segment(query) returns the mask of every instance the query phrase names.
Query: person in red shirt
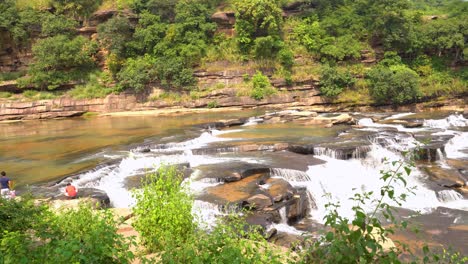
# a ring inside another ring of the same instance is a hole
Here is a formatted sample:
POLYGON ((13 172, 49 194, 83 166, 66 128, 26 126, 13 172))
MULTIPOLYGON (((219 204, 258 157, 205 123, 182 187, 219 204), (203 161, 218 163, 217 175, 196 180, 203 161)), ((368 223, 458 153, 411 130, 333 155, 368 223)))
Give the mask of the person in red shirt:
POLYGON ((77 196, 77 192, 76 188, 72 185, 70 184, 72 183, 68 183, 66 188, 65 191, 67 197, 68 195, 69 199, 75 199, 77 196))

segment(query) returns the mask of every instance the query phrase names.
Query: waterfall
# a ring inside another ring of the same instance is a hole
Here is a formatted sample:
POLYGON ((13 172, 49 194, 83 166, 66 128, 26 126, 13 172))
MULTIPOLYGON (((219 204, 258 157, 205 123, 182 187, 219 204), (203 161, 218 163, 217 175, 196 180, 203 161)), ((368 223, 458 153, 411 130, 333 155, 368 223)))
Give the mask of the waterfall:
POLYGON ((260 124, 258 123, 262 123, 265 121, 261 118, 257 117, 250 117, 245 124, 241 125, 244 126, 250 126, 260 124))
POLYGON ((280 224, 287 224, 288 219, 287 218, 286 210, 286 206, 284 206, 279 209, 280 218, 281 218, 280 224))
POLYGON ((321 156, 327 156, 336 159, 346 160, 351 159, 358 159, 365 158, 365 157, 367 153, 370 149, 370 147, 366 145, 362 146, 358 146, 349 148, 344 148, 342 149, 338 148, 336 149, 324 147, 314 147, 314 155, 321 156))
POLYGON ((424 122, 424 126, 435 128, 447 129, 451 127, 464 127, 468 126, 468 120, 463 117, 463 115, 459 114, 453 114, 444 119, 433 120, 425 120, 424 122))
POLYGON ((272 168, 271 167, 270 172, 271 177, 279 177, 284 179, 290 182, 301 182, 310 181, 309 175, 306 173, 301 171, 289 169, 277 168, 272 168))
POLYGON ((437 194, 439 201, 444 202, 450 202, 454 201, 463 200, 463 196, 459 193, 453 190, 445 190, 437 192, 437 194))
POLYGON ((468 132, 463 132, 465 133, 456 133, 454 137, 446 144, 445 149, 446 157, 452 159, 466 159, 466 158, 468 154, 468 132))
MULTIPOLYGON (((353 217, 352 207, 355 205, 353 201, 349 200, 356 192, 366 192, 373 191, 375 195, 380 194, 380 189, 384 184, 381 178, 382 160, 387 157, 390 161, 400 160, 402 157, 386 148, 373 144, 367 158, 363 160, 340 160, 324 156, 318 157, 328 162, 321 165, 309 166, 308 174, 311 180, 307 184, 307 190, 313 195, 317 208, 312 210, 311 214, 314 219, 321 222, 326 214, 325 205, 330 201, 335 202, 339 202, 340 206, 338 210, 341 215, 349 218, 353 217)), ((441 205, 434 192, 426 188, 420 181, 421 174, 418 170, 414 170, 409 178, 407 178, 408 186, 418 186, 415 191, 415 196, 410 196, 404 204, 404 208, 429 212, 434 208, 441 205)), ((395 196, 400 195, 404 187, 400 184, 395 182, 395 196)), ((387 164, 383 169, 385 170, 396 169, 391 164, 387 164)), ((366 210, 372 210, 373 206, 370 201, 366 206, 366 210)), ((390 200, 385 201, 392 204, 390 200)))

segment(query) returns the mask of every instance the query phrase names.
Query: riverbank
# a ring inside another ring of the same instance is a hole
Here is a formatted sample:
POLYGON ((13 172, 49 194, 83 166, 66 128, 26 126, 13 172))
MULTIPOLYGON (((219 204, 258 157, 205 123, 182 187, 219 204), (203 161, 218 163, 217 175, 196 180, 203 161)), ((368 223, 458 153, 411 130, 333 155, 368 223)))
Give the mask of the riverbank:
POLYGON ((167 115, 224 111, 237 111, 243 109, 260 107, 274 109, 285 109, 298 108, 318 112, 342 112, 346 111, 359 112, 410 112, 433 111, 450 111, 468 113, 468 98, 458 98, 440 99, 400 106, 386 105, 381 106, 377 105, 362 104, 341 102, 335 103, 321 96, 319 90, 310 87, 304 90, 285 91, 275 95, 269 96, 261 100, 256 100, 246 96, 237 96, 234 89, 224 89, 213 92, 203 98, 186 101, 150 100, 148 95, 144 96, 130 93, 124 93, 117 95, 112 94, 104 98, 92 99, 74 99, 67 97, 47 100, 29 101, 16 101, 8 100, 0 101, 0 122, 12 122, 28 120, 52 119, 82 116, 92 112, 102 116, 128 116, 167 115))

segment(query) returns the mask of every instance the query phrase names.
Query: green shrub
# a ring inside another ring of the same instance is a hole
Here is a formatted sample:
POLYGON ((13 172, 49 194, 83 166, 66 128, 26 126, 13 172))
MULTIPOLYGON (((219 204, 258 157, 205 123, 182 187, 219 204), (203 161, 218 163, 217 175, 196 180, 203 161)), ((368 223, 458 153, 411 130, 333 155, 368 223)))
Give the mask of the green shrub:
POLYGON ((183 58, 170 56, 171 57, 164 57, 159 59, 156 66, 158 77, 162 85, 167 87, 186 88, 190 88, 197 82, 193 75, 193 71, 191 68, 187 68, 186 64, 184 62, 183 58))
POLYGON ((126 48, 132 36, 132 27, 130 22, 127 17, 119 16, 115 16, 103 23, 98 26, 97 29, 99 40, 102 46, 111 52, 122 58, 126 56, 126 48))
POLYGON ((286 263, 289 257, 286 253, 277 250, 270 244, 266 240, 263 236, 261 230, 256 226, 251 226, 247 225, 244 218, 232 215, 218 221, 217 225, 211 230, 208 233, 202 230, 197 231, 191 239, 182 245, 178 247, 171 246, 166 248, 161 257, 162 263, 238 263, 242 264, 253 263, 271 263, 273 264, 286 263))
MULTIPOLYGON (((275 0, 237 0, 233 2, 235 11, 236 23, 235 22, 236 37, 240 50, 245 54, 249 54, 255 43, 255 39, 261 37, 270 37, 275 40, 278 39, 281 34, 281 30, 283 21, 282 12, 279 1, 275 0)), ((257 49, 262 49, 257 44, 257 49)))
POLYGON ((252 89, 250 95, 250 96, 256 100, 260 100, 264 98, 266 96, 272 95, 276 93, 276 91, 272 86, 267 76, 263 75, 261 72, 257 71, 257 72, 252 78, 252 89))
POLYGON ((44 17, 42 24, 42 35, 50 37, 58 35, 70 35, 68 36, 76 35, 77 32, 76 29, 78 26, 78 22, 74 20, 70 19, 63 15, 57 15, 49 14, 44 17))
POLYGON ((87 73, 95 67, 95 63, 92 57, 97 51, 97 44, 81 36, 71 39, 64 35, 59 35, 49 38, 38 40, 32 49, 34 60, 28 71, 29 77, 24 78, 22 84, 24 86, 31 84, 37 87, 43 88, 47 87, 50 90, 55 89, 62 84, 73 81, 84 80, 83 76, 87 76, 87 73))
POLYGON ((10 98, 12 95, 10 92, 0 92, 0 98, 10 98))
POLYGON ((257 59, 263 59, 274 58, 283 44, 279 39, 275 39, 275 38, 271 36, 267 36, 265 37, 258 37, 254 40, 253 51, 254 57, 257 59))
POLYGON ((90 74, 89 81, 84 85, 78 85, 68 92, 72 97, 79 99, 84 99, 103 98, 112 93, 121 91, 118 87, 114 87, 110 84, 108 79, 111 78, 104 73, 96 73, 90 74))
POLYGON ((84 20, 90 17, 94 13, 101 4, 103 0, 51 0, 52 6, 56 9, 58 13, 68 15, 66 16, 71 16, 77 20, 84 20))
POLYGON ((191 197, 187 194, 186 190, 181 184, 184 176, 174 166, 170 167, 163 166, 156 173, 148 175, 143 181, 142 189, 135 192, 134 196, 136 200, 136 204, 133 210, 136 216, 134 224, 135 229, 140 233, 143 244, 152 252, 163 251, 172 246, 177 247, 182 245, 193 235, 195 228, 194 220, 191 213, 193 201, 191 197))
POLYGON ((17 72, 6 72, 0 73, 0 82, 2 81, 6 81, 15 80, 25 75, 25 72, 19 71, 17 72))
POLYGON ((110 211, 96 211, 83 205, 78 210, 67 210, 59 214, 54 214, 44 205, 38 205, 30 198, 23 196, 21 200, 5 200, 0 197, 0 222, 2 229, 0 236, 0 263, 130 263, 134 255, 128 250, 133 241, 118 234, 116 224, 110 211))
POLYGON ((378 103, 385 103, 400 104, 414 102, 419 98, 421 94, 419 88, 419 77, 416 72, 403 65, 398 65, 390 67, 390 68, 380 65, 371 70, 368 75, 370 82, 369 88, 371 97, 378 103))
POLYGON ((207 108, 217 108, 218 106, 218 102, 216 101, 210 101, 209 103, 208 101, 207 108))
POLYGON ((123 67, 117 75, 117 79, 119 80, 119 85, 124 89, 132 89, 136 91, 142 91, 149 82, 154 80, 156 77, 155 65, 156 61, 153 57, 147 56, 139 57, 134 59, 130 58, 124 63, 123 67))
POLYGON ((291 70, 293 65, 294 65, 294 53, 288 48, 284 48, 279 51, 277 56, 278 60, 283 67, 287 70, 289 71, 291 70))
POLYGON ((320 83, 320 89, 321 93, 327 97, 332 97, 332 98, 337 96, 342 92, 344 88, 349 88, 353 86, 356 81, 348 71, 343 73, 338 71, 335 67, 331 67, 327 65, 322 68, 320 83))

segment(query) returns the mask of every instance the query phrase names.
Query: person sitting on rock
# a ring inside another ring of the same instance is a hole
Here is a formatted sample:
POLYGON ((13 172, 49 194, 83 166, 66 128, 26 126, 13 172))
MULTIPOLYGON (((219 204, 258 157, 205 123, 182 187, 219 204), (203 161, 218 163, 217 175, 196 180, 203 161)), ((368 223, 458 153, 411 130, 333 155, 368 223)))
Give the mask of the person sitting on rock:
POLYGON ((70 184, 72 183, 67 183, 67 186, 65 190, 65 195, 70 199, 75 199, 77 196, 77 192, 76 188, 72 185, 70 184))
POLYGON ((11 181, 7 176, 6 178, 6 174, 3 170, 0 174, 1 174, 0 181, 0 193, 1 197, 5 197, 4 198, 8 197, 10 193, 11 181))

